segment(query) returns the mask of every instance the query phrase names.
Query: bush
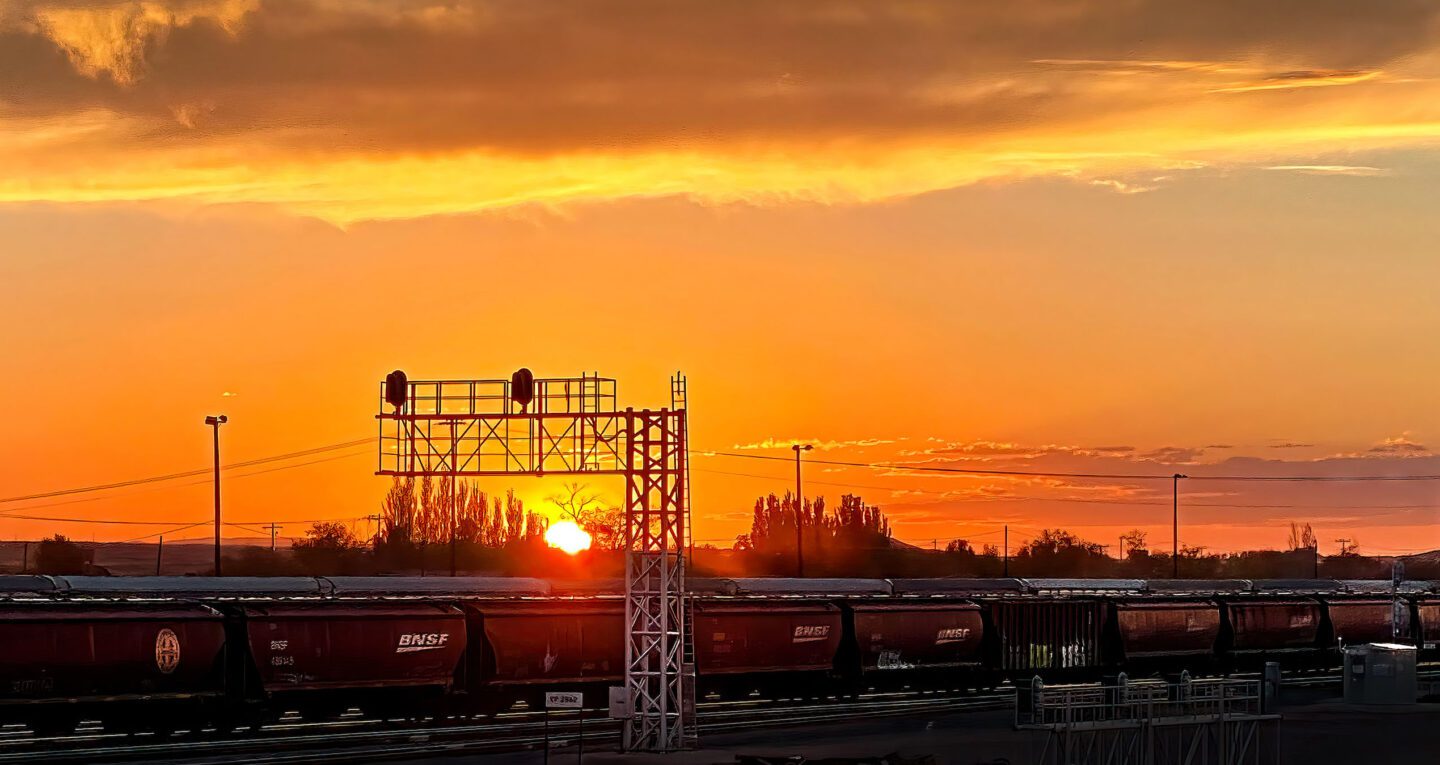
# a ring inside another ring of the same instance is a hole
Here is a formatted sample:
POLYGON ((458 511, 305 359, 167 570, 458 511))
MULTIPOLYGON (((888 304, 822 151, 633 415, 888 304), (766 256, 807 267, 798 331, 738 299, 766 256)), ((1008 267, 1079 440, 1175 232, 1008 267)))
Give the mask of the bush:
POLYGON ((54 537, 42 540, 39 544, 35 560, 37 573, 52 575, 81 575, 93 556, 91 552, 57 533, 54 537))

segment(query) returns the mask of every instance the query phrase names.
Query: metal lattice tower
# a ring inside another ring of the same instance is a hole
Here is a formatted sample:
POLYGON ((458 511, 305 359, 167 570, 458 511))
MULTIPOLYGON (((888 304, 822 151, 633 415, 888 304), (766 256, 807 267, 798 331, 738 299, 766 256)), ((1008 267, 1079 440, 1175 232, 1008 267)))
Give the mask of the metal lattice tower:
POLYGON ((652 410, 617 409, 614 379, 595 376, 531 380, 523 379, 413 381, 395 372, 381 389, 379 475, 461 477, 532 475, 623 475, 626 483, 626 610, 625 686, 630 692, 632 714, 625 722, 623 744, 630 751, 668 752, 695 744, 693 645, 685 591, 685 544, 688 539, 688 448, 683 376, 672 380, 672 408, 652 410))

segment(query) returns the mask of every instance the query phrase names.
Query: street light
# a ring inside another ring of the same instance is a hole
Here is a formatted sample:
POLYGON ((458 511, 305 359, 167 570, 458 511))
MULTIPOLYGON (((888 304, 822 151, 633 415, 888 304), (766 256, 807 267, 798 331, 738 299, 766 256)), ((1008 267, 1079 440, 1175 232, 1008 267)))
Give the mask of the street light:
POLYGON ((796 467, 796 483, 795 506, 794 510, 796 527, 796 553, 797 577, 804 577, 803 558, 803 518, 802 514, 803 498, 801 479, 801 452, 813 449, 813 444, 794 444, 791 448, 795 451, 796 467))
POLYGON ((228 422, 228 417, 224 414, 216 416, 205 416, 205 424, 212 427, 213 441, 214 481, 214 576, 221 577, 221 505, 220 482, 220 463, 218 434, 219 426, 228 422))
POLYGON ((1189 478, 1186 474, 1175 473, 1172 477, 1172 508, 1173 512, 1172 531, 1172 579, 1178 579, 1178 480, 1189 478))

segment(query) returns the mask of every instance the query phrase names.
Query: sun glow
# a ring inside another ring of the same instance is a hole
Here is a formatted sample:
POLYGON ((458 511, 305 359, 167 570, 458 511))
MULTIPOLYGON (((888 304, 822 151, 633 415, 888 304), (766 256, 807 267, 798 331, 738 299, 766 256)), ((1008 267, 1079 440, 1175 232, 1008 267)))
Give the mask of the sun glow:
POLYGON ((590 548, 592 541, 591 536, 571 520, 562 520, 551 525, 544 534, 544 539, 549 546, 557 548, 571 555, 590 548))

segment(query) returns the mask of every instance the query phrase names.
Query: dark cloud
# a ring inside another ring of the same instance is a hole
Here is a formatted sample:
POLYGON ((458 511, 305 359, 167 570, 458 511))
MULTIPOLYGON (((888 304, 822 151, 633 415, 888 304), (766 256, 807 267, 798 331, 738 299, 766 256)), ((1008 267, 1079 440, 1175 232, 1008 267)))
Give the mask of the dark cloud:
POLYGON ((1368 450, 1368 454, 1395 456, 1430 456, 1430 451, 1425 445, 1411 440, 1406 436, 1388 438, 1368 450))
POLYGON ((487 148, 520 151, 702 145, 725 141, 836 140, 909 136, 917 133, 980 134, 1152 105, 1141 88, 1118 95, 1091 87, 1043 61, 1187 62, 1274 61, 1276 69, 1248 76, 1253 80, 1322 78, 1376 69, 1430 45, 1434 3, 1400 0, 1367 4, 1364 14, 1342 0, 1204 3, 1065 1, 1007 3, 780 2, 668 3, 651 0, 594 3, 460 2, 428 6, 406 2, 321 0, 222 4, 211 14, 199 0, 170 2, 173 18, 155 20, 149 4, 35 1, 12 4, 0 18, 0 114, 44 116, 97 108, 156 120, 153 137, 190 142, 251 132, 313 150, 487 148), (56 10, 115 13, 86 34, 121 35, 125 40, 87 47, 85 36, 54 20, 56 10))
POLYGON ((1307 448, 1313 448, 1316 444, 1295 442, 1281 442, 1268 445, 1270 449, 1284 449, 1307 448))

